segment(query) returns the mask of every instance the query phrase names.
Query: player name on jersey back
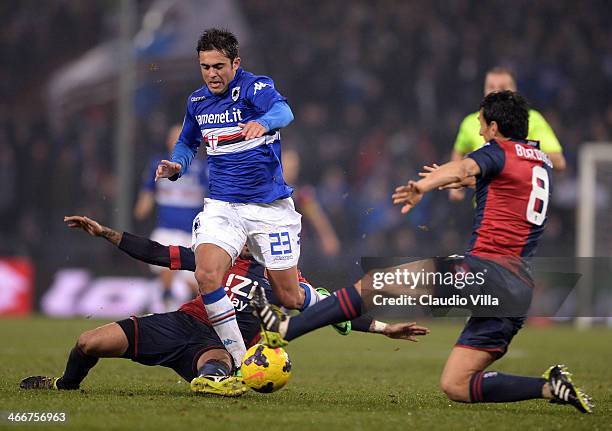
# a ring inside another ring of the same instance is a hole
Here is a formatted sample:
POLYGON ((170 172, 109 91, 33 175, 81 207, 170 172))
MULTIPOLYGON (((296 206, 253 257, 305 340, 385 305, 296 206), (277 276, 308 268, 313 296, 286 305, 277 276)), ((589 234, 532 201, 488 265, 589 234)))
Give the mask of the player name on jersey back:
POLYGON ((536 148, 529 148, 517 143, 515 146, 515 150, 518 157, 519 157, 536 161, 540 161, 546 163, 549 167, 553 168, 552 162, 547 154, 540 150, 536 148))

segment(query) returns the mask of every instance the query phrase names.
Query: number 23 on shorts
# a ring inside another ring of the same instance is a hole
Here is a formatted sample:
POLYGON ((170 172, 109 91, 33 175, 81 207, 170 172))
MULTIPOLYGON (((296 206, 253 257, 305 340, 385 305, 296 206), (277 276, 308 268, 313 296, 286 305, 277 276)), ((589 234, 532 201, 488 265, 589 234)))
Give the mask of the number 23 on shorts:
POLYGON ((271 254, 275 256, 292 253, 291 242, 289 232, 284 231, 286 232, 272 233, 269 234, 271 254))

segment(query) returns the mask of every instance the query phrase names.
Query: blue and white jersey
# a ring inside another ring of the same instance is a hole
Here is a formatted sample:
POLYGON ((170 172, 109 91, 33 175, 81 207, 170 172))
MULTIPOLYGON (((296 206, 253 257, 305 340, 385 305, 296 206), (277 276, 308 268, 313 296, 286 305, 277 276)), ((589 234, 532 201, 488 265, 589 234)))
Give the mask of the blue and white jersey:
POLYGON ((145 179, 142 189, 154 193, 155 200, 157 207, 157 228, 176 229, 191 233, 193 221, 196 216, 202 209, 204 199, 206 195, 208 183, 208 177, 205 164, 199 160, 193 160, 189 171, 175 182, 171 182, 165 179, 155 182, 155 172, 160 160, 165 157, 157 157, 152 159, 150 166, 145 173, 145 179))
MULTIPOLYGON (((259 138, 245 140, 238 124, 256 120, 266 113, 277 102, 286 100, 274 87, 274 83, 269 77, 258 76, 239 68, 225 93, 221 95, 213 95, 205 85, 191 94, 187 102, 187 111, 184 119, 183 128, 177 143, 177 149, 188 148, 192 159, 203 139, 206 148, 209 172, 209 197, 226 202, 241 203, 268 203, 291 196, 292 190, 284 181, 281 164, 281 139, 279 130, 271 130, 265 135, 259 138)), ((189 167, 182 163, 183 172, 189 167)), ((175 162, 177 153, 175 148, 175 162)))

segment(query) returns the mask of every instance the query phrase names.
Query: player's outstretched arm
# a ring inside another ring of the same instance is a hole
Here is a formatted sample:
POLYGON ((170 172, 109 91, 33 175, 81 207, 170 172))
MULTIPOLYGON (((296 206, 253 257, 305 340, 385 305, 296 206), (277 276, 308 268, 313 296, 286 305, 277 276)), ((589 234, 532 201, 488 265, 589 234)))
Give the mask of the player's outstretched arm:
POLYGON ((81 216, 67 216, 63 219, 69 227, 82 229, 91 235, 105 238, 124 252, 137 260, 147 263, 172 269, 179 269, 195 271, 195 257, 193 251, 187 247, 169 246, 165 246, 159 243, 146 238, 131 234, 127 232, 120 233, 108 227, 102 225, 96 221, 87 217, 81 216))
POLYGON ((424 194, 433 190, 446 187, 453 184, 461 183, 470 177, 480 174, 480 168, 476 162, 470 158, 466 158, 460 161, 453 161, 445 164, 436 169, 428 175, 417 182, 410 180, 407 185, 400 186, 395 189, 395 193, 392 195, 393 203, 402 205, 401 212, 406 214, 420 202, 424 194))
POLYGON ((393 339, 400 339, 415 342, 419 342, 418 336, 424 336, 429 334, 429 329, 425 327, 419 326, 415 322, 407 323, 407 322, 391 324, 384 324, 383 322, 379 322, 385 325, 381 332, 377 332, 393 339))
POLYGON ((121 241, 118 245, 119 249, 137 260, 153 265, 164 267, 174 270, 182 270, 195 271, 195 254, 190 248, 179 246, 166 246, 152 240, 125 232, 121 241))
POLYGON ((414 322, 409 323, 405 322, 391 324, 375 320, 372 318, 364 315, 352 320, 351 319, 352 329, 356 331, 381 334, 393 339, 399 339, 418 342, 418 336, 424 336, 429 334, 429 329, 425 327, 419 326, 414 322))
MULTIPOLYGON (((452 187, 454 188, 449 188, 449 200, 455 202, 459 202, 465 200, 465 190, 462 188, 456 188, 452 187)), ((461 145, 456 142, 455 147, 452 152, 450 161, 458 161, 462 160, 465 155, 462 151, 459 151, 456 147, 461 145)), ((457 139, 459 142, 459 135, 457 139)), ((460 130, 460 136, 461 134, 461 128, 460 130)))
POLYGON ((113 230, 108 227, 102 225, 94 220, 84 216, 65 216, 64 221, 68 227, 81 229, 88 233, 92 236, 103 237, 114 245, 118 246, 121 241, 123 234, 113 230))
MULTIPOLYGON (((474 188, 476 184, 476 180, 475 176, 470 176, 459 182, 449 184, 445 186, 439 187, 439 190, 450 189, 461 190, 466 187, 474 188)), ((423 172, 419 172, 418 175, 423 178, 428 176, 435 171, 441 167, 434 163, 430 166, 423 166, 423 172)))

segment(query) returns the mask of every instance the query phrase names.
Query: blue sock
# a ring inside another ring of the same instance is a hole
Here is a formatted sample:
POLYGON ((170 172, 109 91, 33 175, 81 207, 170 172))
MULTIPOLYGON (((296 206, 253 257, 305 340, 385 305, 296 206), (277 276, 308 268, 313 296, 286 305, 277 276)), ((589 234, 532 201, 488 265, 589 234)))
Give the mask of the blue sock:
POLYGON ((538 377, 529 377, 509 375, 493 371, 481 371, 474 374, 470 380, 470 399, 472 403, 486 402, 510 402, 542 398, 542 387, 548 380, 538 377))
POLYGON ((217 376, 230 376, 230 368, 225 362, 213 359, 206 362, 203 366, 198 369, 198 376, 206 375, 217 376))
POLYGON ((212 292, 205 294, 201 294, 202 300, 205 305, 214 303, 220 300, 226 296, 225 290, 223 286, 222 286, 212 292))
POLYGON ((283 338, 289 341, 314 330, 328 325, 354 319, 362 314, 362 298, 354 287, 350 287, 338 290, 329 297, 324 299, 312 306, 308 308, 300 314, 289 319, 286 333, 283 338))
POLYGON ((317 291, 313 287, 306 283, 300 281, 299 286, 304 292, 305 298, 302 307, 300 307, 300 311, 303 311, 312 306, 316 304, 321 299, 317 291))

